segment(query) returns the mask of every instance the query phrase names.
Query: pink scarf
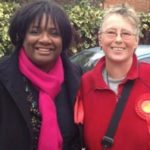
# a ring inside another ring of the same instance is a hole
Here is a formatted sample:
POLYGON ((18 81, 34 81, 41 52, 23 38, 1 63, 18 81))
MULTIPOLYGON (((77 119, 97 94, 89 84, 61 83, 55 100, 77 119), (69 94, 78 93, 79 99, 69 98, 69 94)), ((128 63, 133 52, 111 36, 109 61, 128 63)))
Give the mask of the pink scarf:
POLYGON ((60 91, 62 82, 64 81, 64 75, 62 63, 61 59, 59 56, 58 60, 53 68, 48 73, 44 72, 37 67, 30 61, 26 55, 25 51, 23 48, 20 50, 19 61, 19 67, 21 72, 39 89, 39 109, 42 116, 42 120, 40 133, 38 146, 38 150, 61 150, 62 148, 62 142, 63 142, 57 121, 57 115, 54 100, 59 91, 60 91))

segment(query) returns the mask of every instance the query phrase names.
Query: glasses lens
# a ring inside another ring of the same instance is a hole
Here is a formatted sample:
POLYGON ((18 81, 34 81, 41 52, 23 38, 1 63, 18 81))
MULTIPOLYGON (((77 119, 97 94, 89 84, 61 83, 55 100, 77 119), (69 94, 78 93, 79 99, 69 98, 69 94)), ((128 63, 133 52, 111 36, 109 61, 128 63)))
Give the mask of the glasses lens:
POLYGON ((105 33, 108 38, 115 38, 117 34, 116 32, 112 31, 106 31, 105 33))
MULTIPOLYGON (((118 33, 114 31, 106 31, 101 33, 104 33, 107 38, 112 39, 116 38, 118 36, 118 33)), ((119 35, 120 35, 122 39, 127 40, 132 39, 130 38, 134 36, 135 35, 129 32, 121 32, 119 35)))
POLYGON ((121 37, 126 40, 131 39, 131 37, 134 35, 128 32, 123 32, 122 34, 121 32, 121 37))

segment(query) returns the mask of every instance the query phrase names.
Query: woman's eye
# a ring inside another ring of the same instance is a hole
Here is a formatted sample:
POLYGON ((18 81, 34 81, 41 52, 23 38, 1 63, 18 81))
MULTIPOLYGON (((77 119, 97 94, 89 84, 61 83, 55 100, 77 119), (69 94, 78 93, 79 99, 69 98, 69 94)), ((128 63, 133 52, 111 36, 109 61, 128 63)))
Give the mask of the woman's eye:
POLYGON ((50 32, 51 35, 56 36, 60 36, 59 32, 55 30, 54 30, 50 32))
POLYGON ((32 29, 28 32, 31 34, 38 34, 40 31, 37 29, 32 29))
POLYGON ((111 37, 115 37, 116 36, 116 32, 114 31, 107 31, 106 34, 111 37))
POLYGON ((117 34, 113 31, 108 31, 107 34, 113 34, 111 35, 117 34))
POLYGON ((131 36, 131 33, 127 32, 123 32, 122 34, 124 35, 131 36))

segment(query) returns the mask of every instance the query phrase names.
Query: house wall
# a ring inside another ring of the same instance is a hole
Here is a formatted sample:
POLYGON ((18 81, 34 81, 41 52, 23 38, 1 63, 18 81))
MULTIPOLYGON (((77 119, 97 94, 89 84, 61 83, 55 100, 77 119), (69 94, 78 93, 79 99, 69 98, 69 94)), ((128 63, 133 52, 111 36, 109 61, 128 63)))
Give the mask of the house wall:
MULTIPOLYGON (((103 7, 106 8, 115 4, 120 3, 127 3, 133 7, 134 7, 136 11, 143 12, 150 12, 150 0, 104 0, 104 2, 103 7)), ((54 0, 60 4, 73 4, 78 1, 80 0, 54 0)), ((96 4, 95 5, 101 1, 95 0, 91 0, 90 1, 94 3, 92 4, 96 4)))
POLYGON ((118 3, 127 3, 133 7, 134 7, 135 10, 141 12, 150 12, 150 0, 105 0, 104 3, 104 8, 106 8, 118 3))

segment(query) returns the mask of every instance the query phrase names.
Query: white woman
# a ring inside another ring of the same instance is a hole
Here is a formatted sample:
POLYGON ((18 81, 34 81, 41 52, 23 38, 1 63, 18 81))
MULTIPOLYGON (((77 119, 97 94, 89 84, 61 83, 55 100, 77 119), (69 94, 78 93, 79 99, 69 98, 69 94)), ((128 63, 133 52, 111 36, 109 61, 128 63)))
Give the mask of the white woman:
POLYGON ((105 54, 105 55, 92 70, 83 75, 79 92, 78 93, 75 108, 75 122, 83 124, 83 134, 85 145, 88 150, 100 150, 104 149, 117 150, 149 150, 150 148, 150 100, 150 64, 144 63, 145 62, 138 63, 135 53, 139 40, 139 20, 134 10, 130 7, 126 5, 116 5, 108 10, 104 16, 99 32, 99 44, 102 48, 105 54))

